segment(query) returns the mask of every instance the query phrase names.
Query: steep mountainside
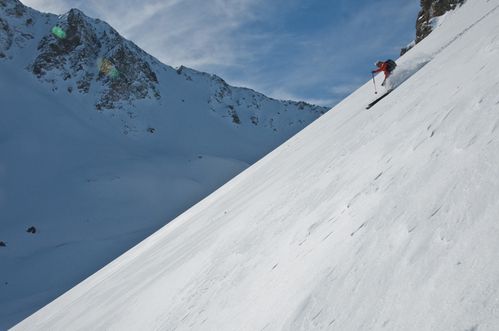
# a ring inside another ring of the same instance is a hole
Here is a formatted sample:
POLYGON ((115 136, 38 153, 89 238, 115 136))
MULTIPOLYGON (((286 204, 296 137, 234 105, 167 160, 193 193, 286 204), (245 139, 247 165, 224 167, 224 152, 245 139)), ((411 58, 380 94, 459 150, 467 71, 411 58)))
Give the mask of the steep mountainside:
POLYGON ((444 331, 497 331, 499 324, 499 222, 499 0, 472 0, 452 12, 438 28, 399 60, 394 78, 403 73, 405 81, 368 112, 364 107, 372 99, 372 82, 368 82, 321 118, 201 202, 101 270, 18 325, 13 330, 221 330, 444 331))
POLYGON ((421 0, 421 9, 418 15, 416 26, 416 43, 418 43, 430 34, 433 29, 432 20, 443 15, 449 11, 454 9, 458 6, 464 3, 465 0, 421 0))
POLYGON ((421 0, 421 9, 418 15, 416 23, 416 38, 414 42, 408 46, 402 49, 401 55, 405 54, 408 50, 428 36, 434 29, 438 23, 438 18, 444 15, 448 12, 455 9, 459 6, 463 4, 466 0, 421 0))
POLYGON ((10 326, 49 302, 152 233, 323 114, 327 109, 300 102, 274 100, 250 89, 231 87, 219 77, 182 67, 175 69, 161 63, 121 36, 105 22, 90 18, 74 9, 61 16, 40 13, 15 0, 0 0, 0 240, 4 245, 0 246, 0 330, 10 326), (33 226, 36 232, 25 232, 33 226))

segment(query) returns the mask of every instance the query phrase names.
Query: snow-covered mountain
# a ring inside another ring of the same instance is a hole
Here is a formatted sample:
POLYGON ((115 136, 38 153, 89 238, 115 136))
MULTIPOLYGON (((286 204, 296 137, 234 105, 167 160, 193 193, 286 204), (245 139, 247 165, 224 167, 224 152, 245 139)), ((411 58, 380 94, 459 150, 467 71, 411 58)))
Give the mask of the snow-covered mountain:
POLYGON ((0 329, 11 326, 75 285, 171 220, 314 120, 328 109, 299 102, 275 100, 249 89, 232 87, 218 77, 183 67, 175 69, 161 63, 121 36, 105 22, 87 17, 77 9, 60 16, 39 13, 16 0, 0 0, 0 239, 5 245, 0 247, 0 329), (25 232, 34 225, 36 234, 25 232))
POLYGON ((369 330, 496 331, 499 327, 499 221, 499 0, 472 0, 449 14, 443 24, 399 60, 394 79, 402 84, 368 112, 364 107, 374 96, 370 81, 314 123, 198 204, 104 268, 15 327, 19 330, 324 330, 359 331, 369 330))

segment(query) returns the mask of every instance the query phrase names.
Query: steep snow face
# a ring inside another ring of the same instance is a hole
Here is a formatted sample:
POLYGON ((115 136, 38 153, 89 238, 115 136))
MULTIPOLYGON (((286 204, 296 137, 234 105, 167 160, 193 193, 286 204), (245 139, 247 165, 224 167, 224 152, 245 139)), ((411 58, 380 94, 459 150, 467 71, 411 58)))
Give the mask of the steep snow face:
POLYGON ((243 170, 321 115, 327 109, 296 102, 274 100, 252 90, 230 86, 218 77, 186 68, 174 69, 159 62, 122 37, 104 22, 87 17, 76 9, 61 16, 39 13, 14 0, 0 0, 0 240, 7 245, 0 248, 0 330, 10 327, 69 289, 133 246, 243 170), (35 234, 25 232, 32 225, 38 230, 35 234))
POLYGON ((497 330, 499 323, 499 240, 499 95, 499 0, 473 0, 451 14, 441 26, 398 62, 400 72, 414 71, 395 91, 369 111, 363 109, 374 95, 370 81, 331 111, 243 173, 140 244, 14 328, 20 330, 405 330, 497 330))

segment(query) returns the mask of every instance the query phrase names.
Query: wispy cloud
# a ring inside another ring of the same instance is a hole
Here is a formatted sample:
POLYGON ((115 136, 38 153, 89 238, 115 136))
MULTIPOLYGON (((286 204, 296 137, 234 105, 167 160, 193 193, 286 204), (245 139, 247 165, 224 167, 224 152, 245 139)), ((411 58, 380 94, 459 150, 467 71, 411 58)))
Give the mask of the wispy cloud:
POLYGON ((358 88, 360 84, 358 83, 348 83, 346 84, 342 84, 334 86, 330 89, 333 94, 336 95, 342 95, 347 94, 352 92, 357 88, 358 88))
POLYGON ((244 30, 244 26, 262 18, 266 12, 265 7, 269 7, 264 0, 154 0, 138 1, 128 0, 112 1, 90 0, 24 0, 26 4, 40 10, 62 13, 73 7, 78 7, 89 15, 105 20, 126 37, 132 40, 141 47, 167 64, 174 66, 185 65, 203 70, 213 69, 219 67, 237 67, 255 59, 265 49, 251 47, 268 38, 264 33, 256 35, 244 30))
POLYGON ((376 59, 395 56, 399 49, 410 41, 419 2, 412 0, 361 0, 353 2, 348 0, 336 0, 331 2, 320 0, 163 0, 24 0, 26 4, 45 11, 63 12, 72 7, 77 7, 91 16, 100 18, 108 22, 122 34, 165 63, 174 66, 185 65, 200 70, 218 74, 231 84, 250 87, 276 98, 299 99, 328 105, 338 101, 368 79, 370 67, 376 59))
POLYGON ((151 1, 143 2, 131 1, 121 2, 119 6, 110 1, 89 0, 87 5, 126 37, 133 40, 140 46, 166 63, 175 66, 182 64, 201 69, 206 69, 211 66, 237 66, 253 57, 257 50, 252 50, 248 45, 252 44, 258 37, 244 31, 243 27, 257 19, 257 13, 263 8, 264 0, 191 0, 187 1, 173 0, 151 1))
MULTIPOLYGON (((401 47, 410 41, 415 32, 413 28, 418 7, 418 3, 411 0, 382 0, 374 2, 368 1, 361 5, 343 1, 345 13, 336 18, 323 22, 320 27, 307 33, 295 33, 289 41, 284 38, 280 39, 285 49, 293 49, 293 53, 288 53, 283 61, 285 69, 274 75, 256 75, 251 78, 258 78, 258 83, 266 92, 275 97, 286 96, 297 96, 310 101, 314 100, 322 105, 327 105, 330 100, 334 102, 339 101, 359 87, 369 79, 372 67, 375 60, 391 57, 396 58, 401 47)), ((266 68, 272 72, 271 67, 266 68)))
POLYGON ((71 8, 70 1, 58 0, 20 0, 26 5, 32 7, 43 12, 48 12, 57 14, 61 14, 71 8))
POLYGON ((312 104, 324 106, 329 107, 333 105, 339 101, 338 99, 334 98, 312 98, 305 95, 296 94, 290 93, 288 89, 282 88, 283 89, 279 88, 272 90, 270 94, 273 98, 281 100, 299 100, 307 102, 312 104))

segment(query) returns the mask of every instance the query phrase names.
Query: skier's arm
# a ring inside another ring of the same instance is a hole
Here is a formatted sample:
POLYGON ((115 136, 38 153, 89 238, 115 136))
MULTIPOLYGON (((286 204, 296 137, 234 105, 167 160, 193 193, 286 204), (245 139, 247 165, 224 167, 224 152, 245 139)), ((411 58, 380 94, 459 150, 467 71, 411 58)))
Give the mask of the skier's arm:
POLYGON ((380 67, 372 72, 374 75, 374 73, 378 73, 383 71, 385 74, 385 76, 388 72, 389 73, 388 67, 387 63, 383 63, 380 67))

